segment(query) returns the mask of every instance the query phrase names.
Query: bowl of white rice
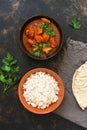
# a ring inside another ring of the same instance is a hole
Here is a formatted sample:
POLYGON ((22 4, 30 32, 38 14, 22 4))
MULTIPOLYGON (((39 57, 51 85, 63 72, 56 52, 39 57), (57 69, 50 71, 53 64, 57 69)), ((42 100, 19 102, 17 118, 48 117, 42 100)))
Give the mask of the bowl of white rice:
POLYGON ((25 108, 30 111, 37 114, 44 114, 49 113, 53 111, 59 107, 63 100, 64 96, 64 85, 62 80, 58 74, 52 70, 45 68, 37 68, 33 69, 27 72, 22 78, 19 84, 18 89, 18 96, 20 101, 25 108))

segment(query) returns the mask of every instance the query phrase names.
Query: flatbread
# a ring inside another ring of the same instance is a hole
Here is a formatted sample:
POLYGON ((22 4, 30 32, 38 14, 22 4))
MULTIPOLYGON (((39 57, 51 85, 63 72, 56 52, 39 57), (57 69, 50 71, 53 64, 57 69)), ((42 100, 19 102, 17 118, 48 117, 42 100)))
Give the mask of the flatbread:
POLYGON ((87 61, 79 67, 75 72, 73 76, 72 86, 72 90, 75 97, 77 101, 77 102, 82 110, 86 110, 85 109, 87 106, 87 61))

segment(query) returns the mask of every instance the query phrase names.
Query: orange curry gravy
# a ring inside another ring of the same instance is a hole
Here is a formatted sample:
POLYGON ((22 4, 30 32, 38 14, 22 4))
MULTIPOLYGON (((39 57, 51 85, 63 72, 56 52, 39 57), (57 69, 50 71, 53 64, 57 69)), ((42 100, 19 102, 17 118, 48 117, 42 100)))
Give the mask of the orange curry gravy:
POLYGON ((38 57, 44 57, 44 56, 46 57, 47 55, 51 55, 58 47, 60 43, 60 33, 58 29, 55 24, 54 24, 49 20, 46 18, 40 18, 42 19, 35 20, 27 25, 24 31, 23 36, 23 42, 25 47, 27 51, 38 57))

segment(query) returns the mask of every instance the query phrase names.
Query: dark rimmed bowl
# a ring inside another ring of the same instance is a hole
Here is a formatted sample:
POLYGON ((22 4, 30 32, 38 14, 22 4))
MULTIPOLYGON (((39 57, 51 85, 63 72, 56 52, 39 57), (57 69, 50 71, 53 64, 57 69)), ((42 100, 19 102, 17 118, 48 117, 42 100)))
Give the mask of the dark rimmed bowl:
POLYGON ((24 22, 21 28, 20 33, 20 46, 24 53, 28 55, 30 57, 37 60, 45 60, 50 58, 54 56, 58 53, 59 53, 60 49, 61 50, 63 43, 63 32, 60 25, 59 24, 59 23, 52 18, 48 16, 38 15, 39 16, 35 16, 31 17, 24 22), (32 54, 28 51, 26 49, 23 42, 23 35, 24 31, 28 24, 35 20, 37 20, 41 18, 44 18, 42 17, 46 18, 52 22, 57 28, 60 34, 60 41, 59 45, 52 54, 49 54, 44 57, 38 57, 32 54))

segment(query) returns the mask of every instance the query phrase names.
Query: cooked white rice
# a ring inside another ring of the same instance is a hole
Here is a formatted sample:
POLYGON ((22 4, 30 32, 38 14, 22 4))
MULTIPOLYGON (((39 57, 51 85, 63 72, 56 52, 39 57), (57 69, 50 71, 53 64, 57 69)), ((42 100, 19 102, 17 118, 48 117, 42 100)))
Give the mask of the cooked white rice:
POLYGON ((30 104, 34 107, 36 107, 40 109, 43 109, 47 107, 51 104, 57 101, 58 99, 58 95, 60 88, 59 90, 58 83, 51 75, 41 71, 39 72, 34 73, 36 74, 31 74, 31 76, 27 78, 27 79, 23 86, 24 91, 23 95, 28 104, 30 104))

